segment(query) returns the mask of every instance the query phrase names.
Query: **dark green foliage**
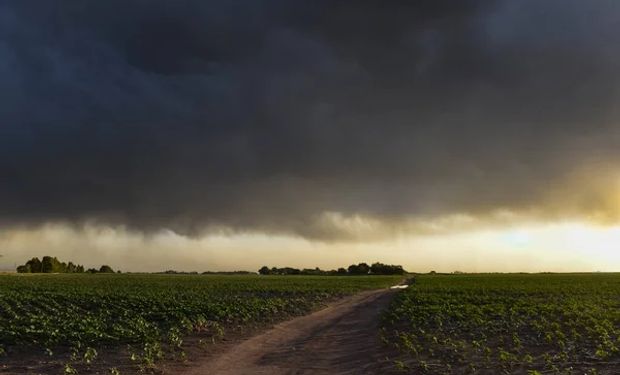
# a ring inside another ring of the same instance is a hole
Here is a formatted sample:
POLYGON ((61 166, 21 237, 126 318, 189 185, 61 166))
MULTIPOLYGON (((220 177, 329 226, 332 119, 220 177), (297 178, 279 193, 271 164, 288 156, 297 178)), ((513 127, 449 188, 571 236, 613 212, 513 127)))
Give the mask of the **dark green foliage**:
POLYGON ((308 275, 324 275, 325 273, 332 274, 330 273, 334 271, 323 271, 317 267, 313 269, 303 269, 301 272, 301 274, 308 275))
POLYGON ((40 262, 39 266, 38 258, 34 258, 25 265, 30 264, 30 272, 35 273, 63 273, 67 272, 67 265, 61 262, 55 257, 48 256, 44 256, 40 262))
POLYGON ((41 261, 36 257, 31 259, 23 265, 17 266, 17 272, 20 273, 83 273, 85 268, 81 265, 77 265, 72 262, 67 263, 59 261, 56 257, 44 256, 41 261))
POLYGON ((17 267, 17 273, 32 273, 30 265, 26 264, 27 265, 22 265, 17 267))
POLYGON ((313 269, 305 268, 307 269, 301 269, 289 267, 285 267, 281 268, 273 267, 270 269, 264 265, 258 272, 262 275, 300 275, 315 276, 336 275, 337 271, 333 270, 329 271, 324 271, 317 267, 313 269))
POLYGON ((298 275, 302 274, 300 269, 288 267, 281 268, 277 268, 273 267, 271 271, 272 271, 272 274, 289 275, 298 275))
POLYGON ((17 272, 20 273, 75 273, 79 272, 81 266, 77 266, 70 262, 68 264, 61 262, 55 257, 48 256, 44 256, 41 261, 37 257, 33 258, 27 262, 23 265, 17 267, 17 272))
POLYGON ((55 258, 53 258, 49 256, 45 256, 42 258, 41 265, 41 272, 44 273, 52 273, 54 267, 53 260, 58 260, 55 258))
POLYGON ((35 257, 30 260, 23 265, 17 267, 17 272, 20 273, 38 273, 42 272, 42 264, 40 260, 39 259, 35 257))
POLYGON ((307 313, 331 299, 369 289, 384 288, 395 283, 401 277, 324 277, 304 276, 260 277, 256 275, 225 276, 195 275, 136 275, 126 274, 113 276, 98 274, 92 275, 75 274, 38 276, 0 275, 0 345, 8 352, 18 352, 20 348, 42 352, 47 348, 55 354, 58 347, 89 348, 97 349, 117 344, 120 349, 132 345, 141 357, 154 361, 157 356, 151 356, 153 350, 171 342, 180 347, 184 334, 198 333, 220 337, 228 328, 237 329, 242 326, 253 326, 307 313))
POLYGON ((110 266, 106 265, 102 265, 99 270, 99 273, 114 273, 114 271, 110 266))
POLYGON ((348 268, 348 273, 352 275, 365 275, 369 274, 370 270, 370 267, 365 263, 360 263, 357 265, 350 265, 348 268))
POLYGON ((406 273, 401 265, 388 265, 377 262, 371 265, 370 270, 371 274, 380 275, 402 275, 406 273))
POLYGON ((401 265, 388 265, 376 262, 372 266, 372 267, 365 263, 360 263, 356 265, 349 265, 348 270, 341 267, 336 270, 325 271, 317 267, 313 269, 308 268, 300 270, 300 269, 288 267, 279 268, 275 267, 270 268, 266 266, 261 267, 258 271, 260 275, 302 275, 325 276, 348 275, 366 275, 370 274, 375 275, 404 275, 406 272, 401 265))
POLYGON ((397 295, 383 319, 383 340, 392 344, 402 354, 394 359, 398 363, 405 364, 411 374, 456 374, 471 373, 494 374, 580 374, 617 373, 620 356, 620 313, 617 305, 620 300, 620 274, 514 274, 482 275, 470 274, 442 275, 417 275, 416 282, 397 295))
POLYGON ((77 266, 71 262, 68 262, 66 270, 69 273, 76 273, 77 271, 77 266))
POLYGON ((42 266, 41 262, 37 257, 33 258, 25 264, 30 266, 30 272, 37 273, 42 272, 42 266))

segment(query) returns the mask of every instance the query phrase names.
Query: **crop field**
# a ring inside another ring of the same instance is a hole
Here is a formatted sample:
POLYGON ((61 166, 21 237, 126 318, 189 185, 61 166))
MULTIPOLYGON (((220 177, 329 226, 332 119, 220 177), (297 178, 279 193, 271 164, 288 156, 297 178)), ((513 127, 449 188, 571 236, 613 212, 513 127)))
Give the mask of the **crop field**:
POLYGON ((394 364, 406 373, 456 374, 469 373, 492 374, 620 374, 620 274, 542 274, 537 275, 427 275, 418 277, 415 284, 398 295, 384 316, 382 331, 383 340, 397 349, 400 354, 394 364))
MULTIPOLYGON (((207 345, 224 336, 231 330, 241 327, 260 325, 307 313, 332 299, 364 290, 387 287, 403 277, 396 276, 349 276, 341 277, 279 276, 145 275, 65 275, 4 275, 0 277, 0 363, 24 357, 24 353, 37 354, 62 363, 62 373, 76 373, 80 369, 96 363, 103 347, 124 347, 132 363, 143 370, 153 368, 159 360, 166 358, 181 358, 185 357, 184 338, 193 334, 201 336, 200 343, 207 345)), ((121 373, 116 367, 109 367, 109 373, 121 373)))

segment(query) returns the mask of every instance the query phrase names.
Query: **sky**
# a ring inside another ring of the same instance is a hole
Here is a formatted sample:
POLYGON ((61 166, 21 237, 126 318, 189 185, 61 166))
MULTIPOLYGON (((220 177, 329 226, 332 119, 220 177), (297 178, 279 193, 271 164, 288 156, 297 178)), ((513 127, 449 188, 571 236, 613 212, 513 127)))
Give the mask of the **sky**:
POLYGON ((105 262, 120 269, 137 271, 258 269, 261 265, 334 268, 357 261, 398 263, 413 271, 620 271, 620 90, 620 2, 613 0, 461 0, 378 1, 310 0, 219 1, 111 0, 103 2, 12 0, 0 2, 0 212, 0 268, 11 268, 34 256, 52 255, 94 266, 105 262))

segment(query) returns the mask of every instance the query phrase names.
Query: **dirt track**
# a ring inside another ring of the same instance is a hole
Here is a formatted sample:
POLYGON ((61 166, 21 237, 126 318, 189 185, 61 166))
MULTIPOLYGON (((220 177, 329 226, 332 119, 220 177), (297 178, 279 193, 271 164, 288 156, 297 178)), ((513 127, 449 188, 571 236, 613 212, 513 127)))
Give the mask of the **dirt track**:
POLYGON ((209 358, 184 372, 187 375, 215 374, 219 375, 270 374, 276 375, 287 374, 375 374, 384 373, 389 366, 385 359, 385 354, 378 337, 379 315, 392 298, 394 292, 389 290, 368 291, 342 300, 320 311, 279 324, 265 333, 253 337, 215 357, 209 358))

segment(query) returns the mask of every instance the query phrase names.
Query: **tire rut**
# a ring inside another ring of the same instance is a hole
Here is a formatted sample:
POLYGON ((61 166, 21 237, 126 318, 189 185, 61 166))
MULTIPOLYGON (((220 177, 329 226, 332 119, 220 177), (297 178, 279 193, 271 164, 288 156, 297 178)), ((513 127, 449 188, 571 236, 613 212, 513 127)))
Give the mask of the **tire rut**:
POLYGON ((389 372, 390 363, 386 359, 386 350, 378 338, 380 314, 389 303, 396 292, 386 289, 363 292, 340 301, 320 311, 279 324, 265 333, 252 337, 218 356, 209 359, 183 373, 187 375, 209 374, 228 375, 264 374, 277 375, 320 374, 376 374, 389 372))

